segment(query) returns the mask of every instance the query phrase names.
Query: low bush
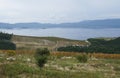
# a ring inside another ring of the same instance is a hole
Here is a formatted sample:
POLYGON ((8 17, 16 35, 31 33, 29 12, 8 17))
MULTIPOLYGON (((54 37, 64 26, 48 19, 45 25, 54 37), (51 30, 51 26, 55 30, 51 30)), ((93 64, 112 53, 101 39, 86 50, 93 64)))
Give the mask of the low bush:
POLYGON ((41 56, 46 56, 50 55, 50 51, 46 48, 40 49, 40 48, 36 50, 36 55, 41 56))
POLYGON ((17 53, 13 50, 8 50, 6 51, 8 56, 13 56, 17 53))
POLYGON ((79 54, 81 55, 76 56, 77 60, 80 62, 84 63, 88 61, 88 55, 84 54, 79 54))
POLYGON ((47 57, 45 56, 40 56, 36 58, 37 62, 37 64, 39 67, 43 67, 44 65, 47 61, 47 57))

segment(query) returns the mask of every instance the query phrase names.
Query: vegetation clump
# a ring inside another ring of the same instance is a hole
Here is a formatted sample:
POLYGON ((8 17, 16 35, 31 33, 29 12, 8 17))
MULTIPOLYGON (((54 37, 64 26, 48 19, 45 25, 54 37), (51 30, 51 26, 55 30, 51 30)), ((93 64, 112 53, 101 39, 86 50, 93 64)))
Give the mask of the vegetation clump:
POLYGON ((35 58, 37 62, 37 64, 39 67, 43 67, 44 65, 47 61, 48 56, 50 55, 50 51, 46 48, 42 49, 37 49, 36 51, 35 58))
POLYGON ((16 49, 16 45, 12 42, 10 41, 0 40, 0 49, 3 50, 15 50, 16 49))
POLYGON ((89 39, 88 38, 88 42, 91 44, 88 46, 72 46, 60 47, 57 49, 58 51, 73 52, 77 52, 84 53, 82 52, 91 53, 95 53, 93 52, 97 53, 101 53, 114 54, 120 54, 120 37, 117 38, 112 40, 109 40, 109 41, 102 39, 91 39, 93 38, 89 39))
POLYGON ((0 40, 11 40, 12 36, 14 35, 12 34, 11 34, 0 32, 0 40))
POLYGON ((15 50, 16 49, 16 45, 12 42, 11 43, 12 34, 4 33, 0 32, 0 50, 15 50))
POLYGON ((13 50, 8 50, 6 51, 8 56, 13 56, 17 53, 13 50))
POLYGON ((77 56, 76 57, 79 62, 86 63, 88 60, 88 55, 86 54, 81 54, 77 56))

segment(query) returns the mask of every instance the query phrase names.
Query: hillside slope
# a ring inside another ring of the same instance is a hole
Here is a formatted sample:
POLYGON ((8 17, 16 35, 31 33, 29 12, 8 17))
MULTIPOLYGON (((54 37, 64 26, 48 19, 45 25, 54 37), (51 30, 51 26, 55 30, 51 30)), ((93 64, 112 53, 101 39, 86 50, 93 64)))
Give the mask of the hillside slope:
POLYGON ((78 45, 83 46, 89 44, 84 41, 74 40, 73 40, 61 38, 55 37, 37 37, 23 36, 14 35, 12 39, 12 40, 16 45, 18 50, 19 49, 34 49, 44 47, 46 47, 52 50, 54 50, 58 47, 63 46, 74 45, 78 45))

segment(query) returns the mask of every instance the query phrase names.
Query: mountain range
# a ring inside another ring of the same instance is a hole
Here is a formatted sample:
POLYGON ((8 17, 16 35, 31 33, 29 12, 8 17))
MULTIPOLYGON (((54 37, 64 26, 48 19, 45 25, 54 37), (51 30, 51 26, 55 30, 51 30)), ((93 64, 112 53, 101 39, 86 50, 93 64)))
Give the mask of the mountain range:
POLYGON ((0 28, 2 29, 6 29, 21 28, 44 28, 42 29, 49 28, 120 28, 120 19, 105 19, 103 20, 88 20, 79 22, 71 23, 65 23, 57 24, 43 23, 45 24, 41 23, 32 23, 34 22, 28 23, 17 23, 13 24, 7 23, 0 23, 0 28))

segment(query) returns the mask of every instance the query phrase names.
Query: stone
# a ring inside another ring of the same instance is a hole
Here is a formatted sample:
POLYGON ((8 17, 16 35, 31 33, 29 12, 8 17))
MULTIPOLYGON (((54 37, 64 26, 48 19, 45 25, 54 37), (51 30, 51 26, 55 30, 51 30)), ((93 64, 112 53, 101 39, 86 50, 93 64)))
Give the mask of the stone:
POLYGON ((9 57, 7 58, 6 59, 6 60, 11 61, 15 61, 17 59, 13 57, 9 57))

